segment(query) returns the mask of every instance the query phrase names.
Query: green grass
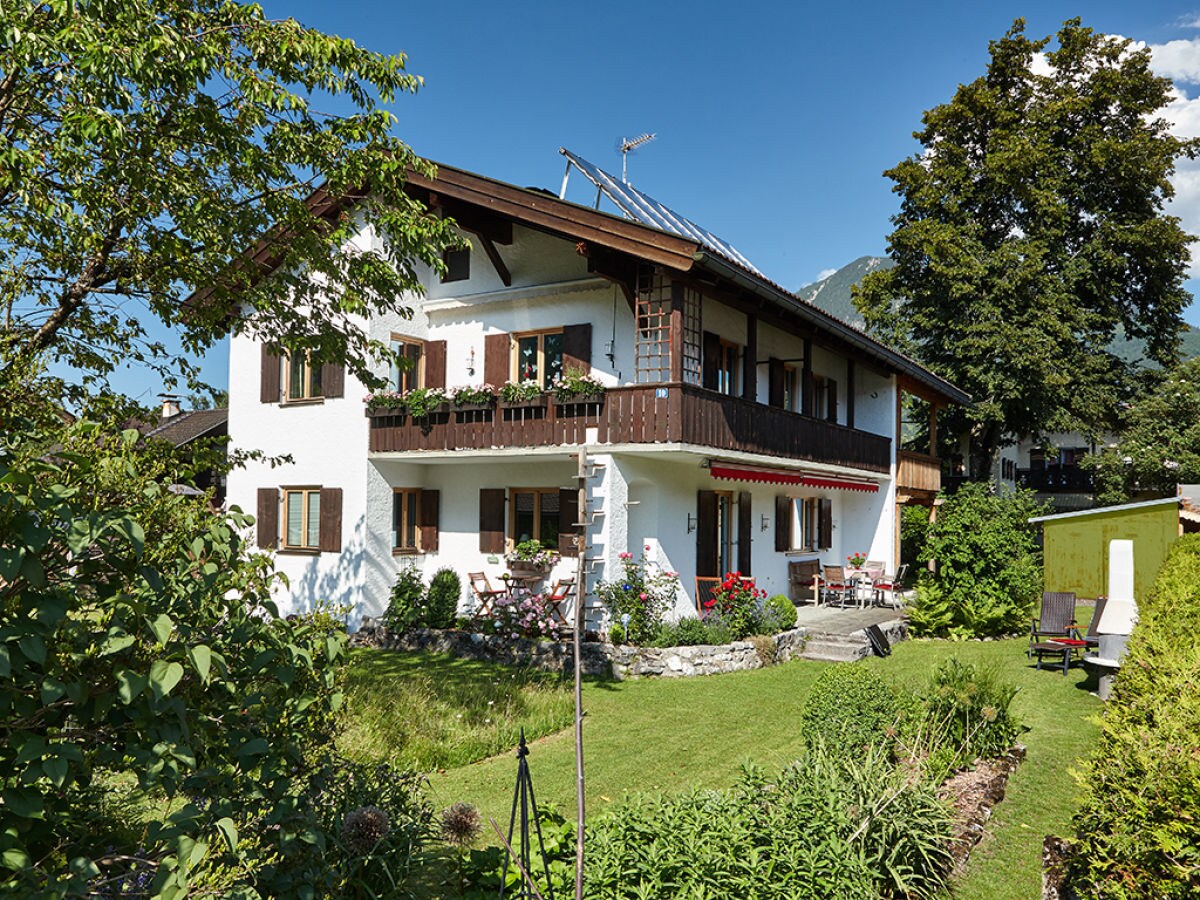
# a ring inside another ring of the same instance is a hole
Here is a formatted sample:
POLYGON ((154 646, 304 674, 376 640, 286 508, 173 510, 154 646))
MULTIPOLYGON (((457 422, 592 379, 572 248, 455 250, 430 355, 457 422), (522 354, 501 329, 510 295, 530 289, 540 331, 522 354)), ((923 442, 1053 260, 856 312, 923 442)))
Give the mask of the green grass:
POLYGON ((347 686, 348 727, 339 740, 339 750, 354 759, 390 761, 396 767, 430 771, 459 766, 503 752, 516 744, 521 726, 531 739, 567 728, 573 720, 573 705, 569 685, 560 677, 537 671, 508 669, 494 665, 441 655, 359 650, 352 653, 347 686))
MULTIPOLYGON (((797 755, 802 745, 797 723, 805 695, 826 664, 796 661, 768 669, 713 677, 588 683, 584 687, 585 725, 586 805, 589 817, 620 802, 627 792, 649 791, 678 792, 691 786, 722 787, 733 783, 745 759, 779 770, 797 755)), ((959 643, 912 641, 898 645, 892 657, 866 661, 888 678, 915 688, 925 685, 933 669, 952 653, 963 661, 992 666, 1019 687, 1013 710, 1030 729, 1023 739, 1029 748, 1027 759, 1011 780, 1006 800, 999 805, 956 890, 956 897, 1002 900, 1039 895, 1041 843, 1044 834, 1067 834, 1078 796, 1070 770, 1092 745, 1099 730, 1094 718, 1102 706, 1081 687, 1085 672, 1076 666, 1066 678, 1053 669, 1035 670, 1024 654, 1025 639, 959 643)), ((432 801, 439 807, 461 800, 477 804, 483 813, 506 825, 516 773, 515 753, 502 755, 431 776, 432 801)), ((553 802, 570 818, 575 814, 574 736, 569 728, 532 741, 529 762, 539 803, 553 802)), ((422 671, 430 657, 409 656, 408 670, 422 671)), ((476 673, 503 671, 484 666, 476 673)))

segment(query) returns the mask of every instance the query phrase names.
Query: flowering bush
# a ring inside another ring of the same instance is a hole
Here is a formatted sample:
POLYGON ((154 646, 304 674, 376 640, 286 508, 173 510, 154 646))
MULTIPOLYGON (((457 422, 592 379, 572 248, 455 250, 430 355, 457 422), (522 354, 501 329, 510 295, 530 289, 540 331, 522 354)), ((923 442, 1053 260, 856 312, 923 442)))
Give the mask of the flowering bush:
POLYGON ((512 552, 506 555, 506 562, 511 566, 515 563, 521 564, 525 567, 541 569, 548 569, 557 564, 561 555, 555 550, 546 548, 535 538, 516 544, 512 552))
POLYGON ((478 386, 456 386, 450 392, 450 396, 455 406, 480 405, 487 405, 493 403, 496 397, 496 390, 491 384, 485 383, 478 386))
POLYGON ((660 570, 655 563, 647 561, 644 555, 635 563, 631 553, 620 553, 623 569, 622 574, 614 580, 601 582, 597 587, 597 594, 607 607, 612 618, 624 624, 625 638, 631 644, 650 644, 661 629, 665 612, 673 606, 678 580, 677 573, 660 570))
POLYGON ((503 401, 509 403, 517 403, 535 400, 544 393, 540 383, 534 380, 524 380, 518 382, 508 381, 500 388, 500 396, 503 401))
POLYGON ((594 377, 577 368, 570 368, 552 383, 550 391, 558 401, 582 401, 597 400, 603 397, 606 389, 602 383, 594 377))
POLYGON ((707 600, 703 601, 702 606, 706 615, 716 615, 728 627, 732 638, 736 640, 762 632, 765 622, 763 601, 767 598, 767 591, 757 588, 752 578, 743 578, 740 572, 729 572, 707 600))
POLYGON ((514 639, 521 637, 536 638, 553 635, 555 626, 553 617, 548 609, 547 598, 540 594, 517 593, 497 597, 492 607, 492 615, 484 626, 484 633, 491 632, 514 639))

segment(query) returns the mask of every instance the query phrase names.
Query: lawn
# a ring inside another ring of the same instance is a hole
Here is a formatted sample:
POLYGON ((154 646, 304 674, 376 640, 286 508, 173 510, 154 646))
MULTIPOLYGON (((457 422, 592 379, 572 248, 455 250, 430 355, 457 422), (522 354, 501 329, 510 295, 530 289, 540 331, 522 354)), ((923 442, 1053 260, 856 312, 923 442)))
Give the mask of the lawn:
MULTIPOLYGON (((771 669, 692 679, 650 679, 620 683, 592 681, 585 685, 585 724, 586 800, 589 817, 620 802, 625 793, 639 791, 677 792, 694 785, 718 787, 732 783, 745 759, 778 770, 798 753, 802 742, 795 724, 806 693, 826 664, 794 661, 771 669)), ((898 645, 892 657, 865 662, 898 682, 920 687, 943 659, 952 653, 964 661, 994 666, 1020 689, 1014 704, 1019 718, 1031 728, 1025 739, 1029 757, 1010 782, 1008 797, 997 809, 956 893, 963 898, 1024 898, 1039 895, 1041 842, 1046 833, 1066 834, 1077 794, 1070 771, 1098 734, 1094 718, 1101 704, 1080 687, 1085 673, 1076 667, 1067 678, 1052 670, 1036 671, 1024 656, 1024 640, 958 643, 913 641, 898 645)), ((486 816, 507 821, 516 771, 516 758, 512 752, 431 776, 431 793, 438 807, 462 800, 478 805, 486 816)), ((570 817, 574 812, 575 781, 573 735, 570 728, 532 741, 529 761, 539 802, 553 802, 570 817)), ((417 672, 438 658, 409 656, 406 671, 417 672)), ((441 672, 447 662, 434 662, 430 673, 441 672)), ((378 732, 379 747, 386 747, 385 731, 378 732)), ((439 677, 431 673, 430 686, 436 692, 439 677)), ((484 666, 477 673, 498 671, 484 666)), ((356 657, 356 668, 366 664, 356 657)))

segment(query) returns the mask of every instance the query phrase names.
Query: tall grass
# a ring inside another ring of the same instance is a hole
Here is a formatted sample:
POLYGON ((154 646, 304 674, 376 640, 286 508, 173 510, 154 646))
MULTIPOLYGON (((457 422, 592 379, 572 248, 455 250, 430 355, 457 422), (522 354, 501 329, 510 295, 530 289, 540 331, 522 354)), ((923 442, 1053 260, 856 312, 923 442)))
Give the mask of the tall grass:
POLYGON ((507 751, 517 744, 522 726, 529 740, 566 728, 572 721, 572 700, 567 684, 558 676, 535 670, 513 669, 440 655, 359 649, 352 655, 347 684, 347 728, 339 740, 340 750, 353 760, 390 762, 395 767, 428 771, 457 767, 507 751))

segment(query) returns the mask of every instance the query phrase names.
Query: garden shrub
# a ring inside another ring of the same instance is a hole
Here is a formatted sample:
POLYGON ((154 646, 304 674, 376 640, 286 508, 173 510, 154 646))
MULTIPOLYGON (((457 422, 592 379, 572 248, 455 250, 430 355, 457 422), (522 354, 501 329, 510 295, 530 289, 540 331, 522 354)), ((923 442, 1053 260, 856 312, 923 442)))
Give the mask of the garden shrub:
MULTIPOLYGON (((540 804, 538 809, 542 843, 540 847, 531 822, 531 856, 530 873, 542 896, 550 896, 546 889, 547 871, 553 896, 562 898, 573 897, 575 872, 575 828, 552 803, 540 804)), ((504 871, 504 848, 492 846, 485 849, 472 849, 460 869, 461 875, 468 888, 462 895, 470 900, 489 900, 498 896, 502 878, 505 888, 504 896, 519 897, 521 876, 510 859, 506 877, 504 871)), ((514 833, 514 844, 518 836, 514 833)))
POLYGON ((879 751, 855 755, 815 746, 771 783, 760 770, 748 766, 733 789, 697 791, 679 797, 639 796, 603 816, 589 830, 586 896, 597 898, 755 897, 760 898, 876 898, 882 896, 932 897, 943 888, 949 866, 950 819, 930 783, 912 782, 879 751))
POLYGON ((1085 799, 1074 823, 1078 837, 1070 884, 1080 895, 1108 900, 1131 898, 1179 898, 1200 896, 1200 756, 1196 750, 1200 724, 1200 573, 1200 535, 1189 534, 1175 541, 1149 595, 1139 603, 1139 617, 1106 709, 1099 743, 1080 777, 1085 799))
POLYGON ((423 623, 426 627, 442 629, 449 628, 454 624, 462 589, 461 582, 456 572, 449 568, 442 568, 437 571, 431 580, 424 605, 425 609, 423 623))
POLYGON ((716 616, 727 626, 734 640, 739 640, 767 630, 763 601, 767 592, 758 588, 752 578, 743 578, 740 572, 728 572, 708 600, 703 601, 705 617, 716 616))
POLYGON ((890 744, 895 736, 899 721, 900 708, 895 689, 872 669, 856 664, 831 665, 817 678, 804 702, 799 715, 799 724, 806 740, 810 744, 823 743, 831 747, 840 747, 854 754, 864 746, 890 744))
POLYGON ((621 624, 618 623, 609 625, 608 637, 611 644, 624 644, 626 636, 624 627, 621 624))
POLYGON ((392 589, 387 610, 384 617, 386 626, 391 632, 402 633, 420 626, 425 593, 425 587, 419 571, 416 567, 406 567, 398 573, 396 582, 392 589))
POLYGON ((613 580, 600 582, 596 589, 597 594, 608 610, 612 620, 623 624, 629 644, 648 645, 654 641, 663 624, 665 614, 674 605, 678 580, 677 573, 662 571, 644 555, 635 563, 631 553, 621 552, 620 557, 624 571, 613 580))
POLYGON ((767 602, 767 610, 774 615, 774 631, 780 631, 788 630, 795 627, 797 619, 796 607, 788 596, 781 594, 775 594, 767 602))
POLYGON ((653 646, 660 647, 709 645, 729 643, 732 639, 728 628, 720 619, 713 617, 702 620, 695 617, 685 617, 674 623, 669 623, 663 626, 655 640, 653 646))
POLYGON ((921 556, 929 524, 929 507, 912 504, 905 504, 900 507, 901 512, 900 531, 901 544, 900 549, 900 561, 910 565, 910 570, 921 556))
POLYGON ((1036 528, 1027 520, 1045 512, 1048 508, 1035 502, 1031 491, 1018 491, 997 495, 989 484, 966 483, 944 501, 935 522, 929 524, 919 562, 936 561, 936 571, 908 609, 914 634, 942 636, 948 634, 976 637, 1011 634, 1027 627, 1042 590, 1041 556, 1036 543, 1036 528))
POLYGON ((540 594, 514 595, 497 596, 492 606, 492 615, 481 622, 478 626, 483 633, 491 632, 511 639, 549 637, 555 633, 555 619, 549 610, 546 597, 540 594))
POLYGON ((977 758, 996 758, 1006 754, 1024 729, 1011 712, 1011 703, 1017 692, 1015 685, 1002 681, 991 669, 981 669, 972 664, 963 664, 951 656, 934 673, 924 699, 924 713, 920 728, 918 753, 925 758, 930 777, 939 783, 955 771, 968 766, 977 758))

